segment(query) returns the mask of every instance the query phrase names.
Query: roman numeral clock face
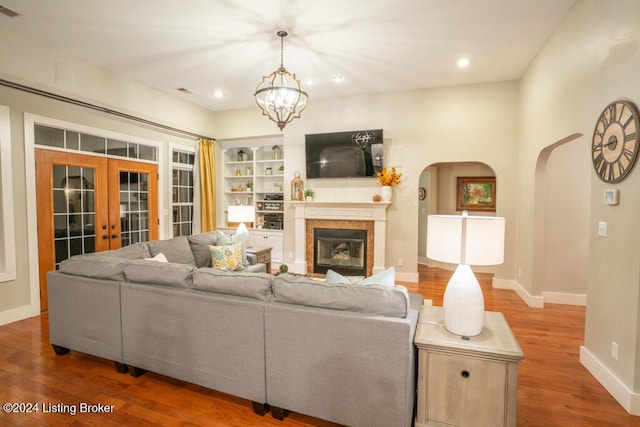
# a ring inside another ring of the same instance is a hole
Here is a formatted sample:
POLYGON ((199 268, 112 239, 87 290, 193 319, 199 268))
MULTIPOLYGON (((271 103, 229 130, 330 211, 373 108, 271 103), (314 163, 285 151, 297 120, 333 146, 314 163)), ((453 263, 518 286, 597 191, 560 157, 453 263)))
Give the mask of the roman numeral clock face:
POLYGON ((601 180, 610 183, 616 183, 621 181, 629 174, 637 159, 639 150, 639 117, 637 107, 630 101, 614 101, 604 109, 596 123, 592 143, 592 158, 595 171, 601 180))

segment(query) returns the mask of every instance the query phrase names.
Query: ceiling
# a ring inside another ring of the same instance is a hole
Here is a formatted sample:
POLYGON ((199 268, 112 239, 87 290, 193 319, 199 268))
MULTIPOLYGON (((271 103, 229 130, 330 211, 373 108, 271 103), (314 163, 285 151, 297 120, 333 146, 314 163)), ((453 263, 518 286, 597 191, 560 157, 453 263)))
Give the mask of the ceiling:
POLYGON ((165 92, 215 111, 255 106, 253 94, 263 75, 268 75, 280 65, 280 40, 275 33, 282 28, 290 33, 284 42, 284 66, 296 75, 309 95, 309 100, 357 94, 385 92, 519 79, 576 0, 206 0, 0 0, 0 5, 20 14, 12 18, 0 13, 0 26, 27 36, 165 92), (461 70, 456 64, 460 56, 467 56, 472 63, 461 70), (224 91, 222 99, 213 97, 214 90, 224 91), (344 77, 340 84, 331 80, 337 74, 344 77), (190 94, 180 93, 177 88, 189 89, 190 94))

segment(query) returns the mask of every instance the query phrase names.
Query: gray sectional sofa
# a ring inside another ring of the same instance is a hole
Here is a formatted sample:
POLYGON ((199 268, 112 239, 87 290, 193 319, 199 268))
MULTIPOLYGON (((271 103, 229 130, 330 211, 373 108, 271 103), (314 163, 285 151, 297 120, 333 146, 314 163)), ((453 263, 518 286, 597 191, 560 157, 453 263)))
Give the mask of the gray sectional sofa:
POLYGON ((416 370, 416 352, 413 341, 418 315, 423 299, 400 286, 329 284, 301 276, 266 274, 264 265, 252 263, 240 271, 223 271, 209 267, 208 245, 216 243, 216 232, 138 244, 113 251, 73 257, 61 264, 59 271, 48 273, 50 341, 58 356, 73 350, 112 360, 120 372, 130 371, 135 377, 147 370, 251 400, 254 410, 261 415, 270 409, 274 417, 282 419, 289 410, 351 426, 410 426, 413 418, 416 370), (169 263, 146 260, 163 252, 169 263))

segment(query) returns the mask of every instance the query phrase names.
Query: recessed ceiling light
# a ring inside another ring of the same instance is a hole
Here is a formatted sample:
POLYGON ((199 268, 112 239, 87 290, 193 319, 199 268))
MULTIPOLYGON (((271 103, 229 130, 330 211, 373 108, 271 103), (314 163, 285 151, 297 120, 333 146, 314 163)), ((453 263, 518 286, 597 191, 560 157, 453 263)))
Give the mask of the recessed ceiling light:
POLYGON ((217 98, 223 98, 224 96, 224 92, 220 90, 215 90, 213 94, 214 97, 217 98))
POLYGON ((463 68, 464 68, 470 65, 471 62, 469 58, 463 57, 459 59, 457 63, 458 67, 463 68))
POLYGON ((333 82, 338 83, 340 83, 344 81, 344 76, 340 75, 336 75, 332 77, 333 82))
POLYGON ((317 80, 311 79, 307 79, 306 81, 305 79, 305 84, 309 86, 311 86, 315 85, 316 81, 317 80))
POLYGON ((190 94, 192 93, 189 89, 182 87, 175 89, 185 94, 190 94))

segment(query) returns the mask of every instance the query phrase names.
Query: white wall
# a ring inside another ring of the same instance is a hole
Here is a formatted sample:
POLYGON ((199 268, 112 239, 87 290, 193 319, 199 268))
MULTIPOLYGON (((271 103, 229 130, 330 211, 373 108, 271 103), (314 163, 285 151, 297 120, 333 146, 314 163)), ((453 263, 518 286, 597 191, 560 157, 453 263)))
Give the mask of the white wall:
POLYGON ((544 181, 536 184, 544 186, 544 222, 543 235, 535 237, 543 240, 543 263, 541 267, 542 279, 540 286, 546 302, 555 297, 559 299, 563 295, 586 296, 588 257, 590 188, 591 160, 589 156, 589 143, 586 138, 579 138, 556 147, 551 151, 545 166, 544 181))
MULTIPOLYGON (((523 272, 517 281, 530 292, 534 288, 533 259, 535 237, 530 226, 534 220, 535 169, 539 155, 545 148, 573 134, 585 135, 581 139, 584 149, 588 149, 597 117, 607 104, 617 99, 629 99, 640 104, 640 52, 638 29, 640 25, 640 3, 634 0, 603 1, 599 0, 579 0, 529 68, 520 85, 519 122, 518 189, 517 268, 523 272)), ((640 287, 640 228, 636 225, 640 213, 640 172, 637 167, 623 183, 612 185, 601 182, 592 169, 585 185, 590 187, 588 260, 587 277, 587 309, 584 346, 580 359, 626 409, 630 410, 635 401, 635 413, 640 414, 637 391, 640 385, 640 365, 638 332, 640 287), (603 190, 616 187, 621 192, 621 204, 615 207, 603 205, 603 190), (610 235, 606 238, 597 237, 597 221, 608 221, 610 235), (611 344, 614 340, 620 347, 619 361, 611 357, 611 344)), ((590 163, 582 155, 578 161, 590 163)), ((568 164, 567 173, 574 170, 568 164)))

